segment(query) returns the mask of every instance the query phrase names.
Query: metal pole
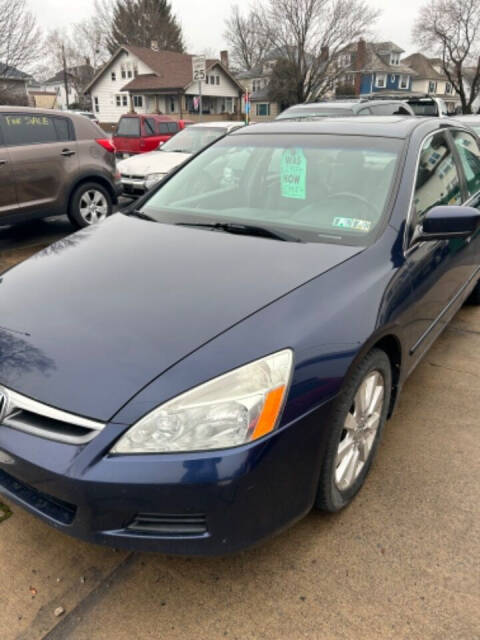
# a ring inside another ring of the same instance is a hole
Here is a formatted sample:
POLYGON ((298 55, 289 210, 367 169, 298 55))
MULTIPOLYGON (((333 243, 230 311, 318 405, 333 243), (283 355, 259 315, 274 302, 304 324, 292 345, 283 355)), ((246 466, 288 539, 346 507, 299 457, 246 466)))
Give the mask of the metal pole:
POLYGON ((63 67, 64 83, 66 98, 66 103, 67 111, 69 108, 69 97, 68 76, 66 62, 65 52, 65 48, 63 44, 62 45, 62 53, 63 67))
POLYGON ((202 101, 202 80, 200 80, 199 83, 199 121, 203 120, 202 119, 203 108, 202 101))

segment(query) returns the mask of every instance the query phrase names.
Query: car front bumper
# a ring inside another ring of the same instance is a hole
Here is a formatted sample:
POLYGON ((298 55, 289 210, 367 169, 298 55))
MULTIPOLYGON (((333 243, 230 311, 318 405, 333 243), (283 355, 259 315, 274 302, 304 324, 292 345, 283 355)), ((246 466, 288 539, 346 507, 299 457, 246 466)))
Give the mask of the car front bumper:
POLYGON ((123 195, 134 197, 142 195, 146 192, 145 179, 143 178, 127 178, 122 176, 121 182, 122 190, 123 195))
POLYGON ((112 432, 120 433, 125 428, 112 424, 90 443, 81 447, 51 441, 6 427, 0 428, 0 493, 65 533, 91 542, 125 548, 191 555, 220 555, 245 548, 282 529, 308 512, 314 503, 330 407, 326 404, 319 409, 256 443, 233 449, 192 454, 109 456, 112 432))

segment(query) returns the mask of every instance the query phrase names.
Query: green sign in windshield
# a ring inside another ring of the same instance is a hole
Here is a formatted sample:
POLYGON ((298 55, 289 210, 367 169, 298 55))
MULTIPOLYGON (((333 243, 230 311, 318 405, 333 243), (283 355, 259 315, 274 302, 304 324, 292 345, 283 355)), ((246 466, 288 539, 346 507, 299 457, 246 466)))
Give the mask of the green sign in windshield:
POLYGON ((282 155, 281 168, 281 189, 282 197, 306 200, 306 184, 307 162, 302 149, 286 149, 282 155))

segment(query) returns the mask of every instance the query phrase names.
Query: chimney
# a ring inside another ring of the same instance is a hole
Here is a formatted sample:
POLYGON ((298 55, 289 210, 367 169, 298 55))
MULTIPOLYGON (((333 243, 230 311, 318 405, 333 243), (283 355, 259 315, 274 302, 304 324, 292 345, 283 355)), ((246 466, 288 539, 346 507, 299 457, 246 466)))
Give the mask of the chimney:
POLYGON ((355 62, 354 67, 357 72, 355 75, 355 94, 360 96, 361 85, 362 79, 362 75, 361 71, 365 68, 367 61, 367 48, 365 40, 360 39, 357 45, 357 49, 355 62))
POLYGON ((221 63, 228 71, 229 67, 229 55, 227 50, 224 50, 220 52, 220 57, 221 63))
POLYGON ((159 48, 158 41, 154 40, 151 41, 151 46, 150 48, 154 51, 159 51, 159 48))
POLYGON ((329 57, 329 47, 327 46, 323 46, 321 49, 320 58, 319 60, 320 62, 324 62, 328 61, 329 57))

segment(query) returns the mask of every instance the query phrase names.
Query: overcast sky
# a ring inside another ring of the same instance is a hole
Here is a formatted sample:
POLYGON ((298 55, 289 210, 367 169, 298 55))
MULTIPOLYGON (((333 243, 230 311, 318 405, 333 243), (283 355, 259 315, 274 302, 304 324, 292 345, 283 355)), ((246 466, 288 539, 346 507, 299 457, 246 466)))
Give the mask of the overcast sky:
MULTIPOLYGON (((198 53, 206 49, 216 51, 229 46, 223 39, 224 21, 229 14, 231 5, 236 4, 248 6, 248 2, 237 0, 172 0, 171 4, 183 27, 188 52, 198 53)), ((416 50, 411 40, 411 31, 418 9, 422 2, 418 0, 366 0, 369 4, 383 11, 376 30, 376 39, 393 41, 406 50, 407 54, 416 50)), ((94 0, 27 0, 40 25, 46 29, 65 26, 89 16, 93 13, 94 0)))

